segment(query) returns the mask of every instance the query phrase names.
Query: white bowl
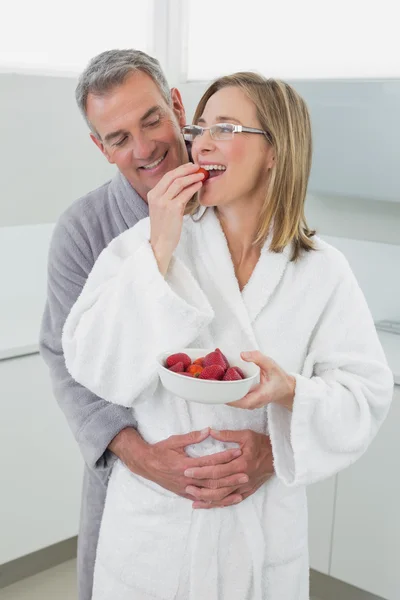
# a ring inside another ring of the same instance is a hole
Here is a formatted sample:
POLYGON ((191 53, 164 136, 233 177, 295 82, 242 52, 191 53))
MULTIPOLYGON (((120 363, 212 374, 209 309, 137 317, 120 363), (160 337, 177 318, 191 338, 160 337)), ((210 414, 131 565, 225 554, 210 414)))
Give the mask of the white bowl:
POLYGON ((198 358, 203 357, 215 349, 186 348, 163 353, 156 358, 159 365, 159 376, 164 387, 171 393, 188 401, 206 404, 222 404, 236 401, 241 399, 253 388, 260 382, 260 371, 258 366, 253 363, 246 362, 241 359, 240 354, 236 354, 224 353, 229 362, 230 366, 240 367, 246 376, 245 379, 234 381, 203 380, 198 378, 192 378, 181 375, 170 370, 164 366, 167 357, 178 352, 182 352, 188 355, 192 361, 198 358))

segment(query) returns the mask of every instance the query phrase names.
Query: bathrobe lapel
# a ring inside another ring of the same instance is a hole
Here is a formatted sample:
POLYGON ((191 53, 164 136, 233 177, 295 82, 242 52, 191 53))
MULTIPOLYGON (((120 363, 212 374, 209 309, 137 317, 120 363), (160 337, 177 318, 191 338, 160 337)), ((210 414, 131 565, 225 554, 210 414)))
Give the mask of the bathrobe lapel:
POLYGON ((199 248, 199 254, 202 258, 203 267, 208 271, 209 277, 214 285, 218 287, 221 296, 236 316, 241 326, 255 345, 254 347, 258 347, 254 334, 253 325, 257 317, 266 305, 279 284, 282 278, 290 259, 290 247, 285 248, 283 252, 278 254, 269 251, 269 238, 265 243, 259 259, 250 279, 242 291, 240 291, 228 245, 218 218, 213 209, 208 209, 200 222, 193 225, 199 248))

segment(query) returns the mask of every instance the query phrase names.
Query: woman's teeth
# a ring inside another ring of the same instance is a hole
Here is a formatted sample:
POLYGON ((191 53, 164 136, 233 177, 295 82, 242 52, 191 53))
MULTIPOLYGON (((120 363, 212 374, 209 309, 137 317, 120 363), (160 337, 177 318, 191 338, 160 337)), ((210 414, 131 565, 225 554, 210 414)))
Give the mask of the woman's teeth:
POLYGON ((225 171, 226 169, 226 167, 221 165, 202 165, 202 166, 204 169, 209 171, 214 170, 221 170, 225 171))
POLYGON ((167 153, 165 153, 161 158, 150 164, 142 167, 142 169, 147 170, 152 169, 158 166, 164 159, 167 153))

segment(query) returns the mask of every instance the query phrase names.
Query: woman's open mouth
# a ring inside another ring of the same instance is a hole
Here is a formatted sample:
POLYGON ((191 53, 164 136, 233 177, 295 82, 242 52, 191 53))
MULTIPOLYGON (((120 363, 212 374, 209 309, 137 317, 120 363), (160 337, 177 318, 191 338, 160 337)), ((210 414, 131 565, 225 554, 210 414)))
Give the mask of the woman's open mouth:
POLYGON ((201 164, 200 166, 209 172, 209 177, 204 183, 204 185, 208 184, 209 182, 217 179, 221 177, 224 173, 226 171, 226 167, 224 165, 212 164, 201 164))

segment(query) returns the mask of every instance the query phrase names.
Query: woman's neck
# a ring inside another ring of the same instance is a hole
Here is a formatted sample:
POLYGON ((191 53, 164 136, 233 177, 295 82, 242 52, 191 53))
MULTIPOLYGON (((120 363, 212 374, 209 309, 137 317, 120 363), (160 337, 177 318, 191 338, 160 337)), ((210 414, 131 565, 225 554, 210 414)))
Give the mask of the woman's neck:
POLYGON ((229 248, 235 267, 239 267, 243 264, 249 261, 259 257, 260 253, 259 249, 253 245, 259 223, 259 209, 255 206, 249 206, 245 204, 232 206, 216 207, 215 211, 227 240, 229 248))

